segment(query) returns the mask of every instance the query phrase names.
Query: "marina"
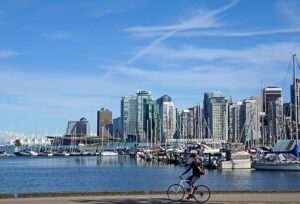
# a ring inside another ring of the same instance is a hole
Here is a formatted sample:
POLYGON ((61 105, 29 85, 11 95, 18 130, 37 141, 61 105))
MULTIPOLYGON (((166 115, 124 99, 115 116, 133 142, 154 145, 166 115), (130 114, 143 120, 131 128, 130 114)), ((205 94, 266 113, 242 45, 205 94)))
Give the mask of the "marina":
MULTIPOLYGON (((5 193, 36 192, 97 191, 136 190, 166 190, 169 185, 178 181, 178 176, 188 167, 177 165, 169 165, 162 163, 152 162, 148 162, 142 159, 137 159, 122 155, 114 157, 98 157, 92 156, 80 157, 76 156, 72 157, 67 157, 63 156, 59 157, 1 157, 0 176, 1 183, 0 188, 0 192, 5 193)), ((268 190, 300 190, 300 182, 295 182, 295 178, 299 178, 300 172, 266 171, 258 171, 247 169, 235 169, 233 170, 221 170, 207 171, 205 175, 201 177, 200 183, 203 183, 213 190, 257 190, 261 189, 268 190)))

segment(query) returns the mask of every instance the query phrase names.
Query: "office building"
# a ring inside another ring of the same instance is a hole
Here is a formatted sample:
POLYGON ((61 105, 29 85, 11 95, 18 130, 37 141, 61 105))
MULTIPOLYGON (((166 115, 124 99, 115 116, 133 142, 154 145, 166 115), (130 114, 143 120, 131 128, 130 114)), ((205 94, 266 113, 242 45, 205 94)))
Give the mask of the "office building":
POLYGON ((97 112, 97 136, 101 137, 104 136, 109 136, 105 133, 109 132, 110 135, 112 135, 112 113, 111 111, 107 109, 101 108, 102 109, 97 112))
POLYGON ((219 92, 214 92, 212 93, 205 93, 204 96, 204 112, 205 120, 207 123, 206 133, 206 137, 211 138, 218 140, 222 140, 227 141, 228 139, 228 117, 229 105, 231 102, 231 98, 222 96, 219 92))
POLYGON ((137 93, 137 107, 136 111, 137 115, 137 123, 136 127, 137 135, 138 138, 136 139, 140 142, 145 142, 146 140, 146 136, 144 130, 144 122, 145 124, 144 117, 144 107, 145 99, 149 99, 152 100, 152 95, 150 91, 140 90, 138 90, 137 93))
POLYGON ((128 141, 126 140, 132 141, 136 141, 137 139, 137 97, 135 96, 123 96, 121 100, 121 126, 123 138, 123 141, 128 141))
POLYGON ((144 115, 143 119, 144 123, 144 131, 146 138, 145 142, 155 144, 160 141, 160 108, 156 101, 149 99, 144 99, 144 112, 143 110, 144 115))
POLYGON ((122 122, 121 117, 120 117, 113 119, 113 134, 112 134, 114 138, 116 138, 123 139, 122 130, 122 122))
POLYGON ((274 123, 270 124, 270 122, 275 122, 273 121, 274 117, 274 114, 271 119, 270 116, 269 111, 273 111, 274 106, 275 104, 273 103, 279 99, 281 100, 282 96, 282 89, 278 87, 267 87, 263 89, 263 114, 264 118, 262 122, 263 123, 262 128, 262 133, 263 137, 262 138, 263 144, 270 145, 275 141, 273 137, 274 137, 274 132, 277 132, 273 129, 274 127, 274 123), (272 106, 271 108, 269 107, 272 106))
POLYGON ((73 136, 78 137, 89 136, 90 134, 90 125, 88 120, 87 122, 87 119, 83 117, 83 118, 80 119, 80 121, 68 121, 68 125, 65 136, 73 136))
POLYGON ((266 140, 266 144, 269 145, 274 146, 276 142, 280 139, 283 139, 282 136, 284 132, 283 121, 283 105, 282 100, 283 99, 279 98, 274 101, 272 101, 269 103, 268 110, 268 134, 266 140))
POLYGON ((167 142, 172 140, 172 139, 176 138, 175 133, 176 133, 177 119, 176 115, 177 111, 173 102, 172 101, 171 97, 167 95, 165 95, 156 100, 156 101, 159 106, 160 110, 160 139, 161 143, 167 142))
POLYGON ((251 100, 248 99, 244 100, 240 108, 241 132, 240 134, 241 140, 239 141, 249 147, 253 147, 254 146, 260 142, 261 135, 260 128, 260 117, 259 104, 257 104, 256 100, 251 100))
POLYGON ((235 103, 229 105, 229 123, 228 141, 233 142, 239 142, 241 139, 241 130, 242 126, 241 121, 241 111, 242 101, 239 101, 235 103))
POLYGON ((215 97, 222 97, 222 94, 219 92, 206 92, 208 93, 204 93, 203 105, 204 121, 206 125, 205 132, 205 137, 208 138, 212 138, 212 133, 209 126, 209 122, 211 118, 209 117, 211 116, 210 111, 211 113, 210 106, 210 98, 215 97))

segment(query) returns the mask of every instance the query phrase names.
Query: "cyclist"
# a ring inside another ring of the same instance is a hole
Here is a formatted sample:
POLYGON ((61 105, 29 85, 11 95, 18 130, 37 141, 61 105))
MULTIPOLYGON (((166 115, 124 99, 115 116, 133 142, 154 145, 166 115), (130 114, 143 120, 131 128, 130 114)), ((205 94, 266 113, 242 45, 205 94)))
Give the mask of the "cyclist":
POLYGON ((189 167, 185 172, 180 175, 180 178, 183 178, 181 177, 192 169, 192 173, 194 173, 189 177, 186 179, 189 180, 189 193, 187 197, 185 198, 188 199, 193 198, 193 195, 194 185, 196 182, 200 177, 200 173, 199 166, 196 161, 196 154, 192 153, 190 156, 190 158, 192 162, 189 167))

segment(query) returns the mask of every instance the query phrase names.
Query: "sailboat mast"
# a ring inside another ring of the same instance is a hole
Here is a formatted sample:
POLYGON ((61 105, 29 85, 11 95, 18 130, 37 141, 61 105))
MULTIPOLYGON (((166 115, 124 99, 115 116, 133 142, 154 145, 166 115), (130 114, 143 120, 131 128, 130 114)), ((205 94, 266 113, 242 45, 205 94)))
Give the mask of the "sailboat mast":
POLYGON ((295 60, 296 54, 294 54, 293 57, 293 75, 294 91, 294 99, 295 115, 295 123, 296 139, 296 145, 298 145, 298 109, 297 111, 298 107, 297 102, 298 96, 297 91, 298 93, 297 88, 298 88, 297 86, 296 79, 296 75, 295 60))

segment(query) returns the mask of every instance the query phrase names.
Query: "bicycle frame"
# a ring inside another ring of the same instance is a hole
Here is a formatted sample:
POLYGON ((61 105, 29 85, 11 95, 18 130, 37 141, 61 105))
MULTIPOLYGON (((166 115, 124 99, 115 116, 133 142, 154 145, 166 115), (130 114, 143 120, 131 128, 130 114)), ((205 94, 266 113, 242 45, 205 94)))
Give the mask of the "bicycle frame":
POLYGON ((183 187, 184 190, 185 188, 184 182, 189 182, 190 180, 185 179, 181 179, 179 185, 178 190, 177 188, 177 193, 178 191, 181 185, 182 188, 183 187))

